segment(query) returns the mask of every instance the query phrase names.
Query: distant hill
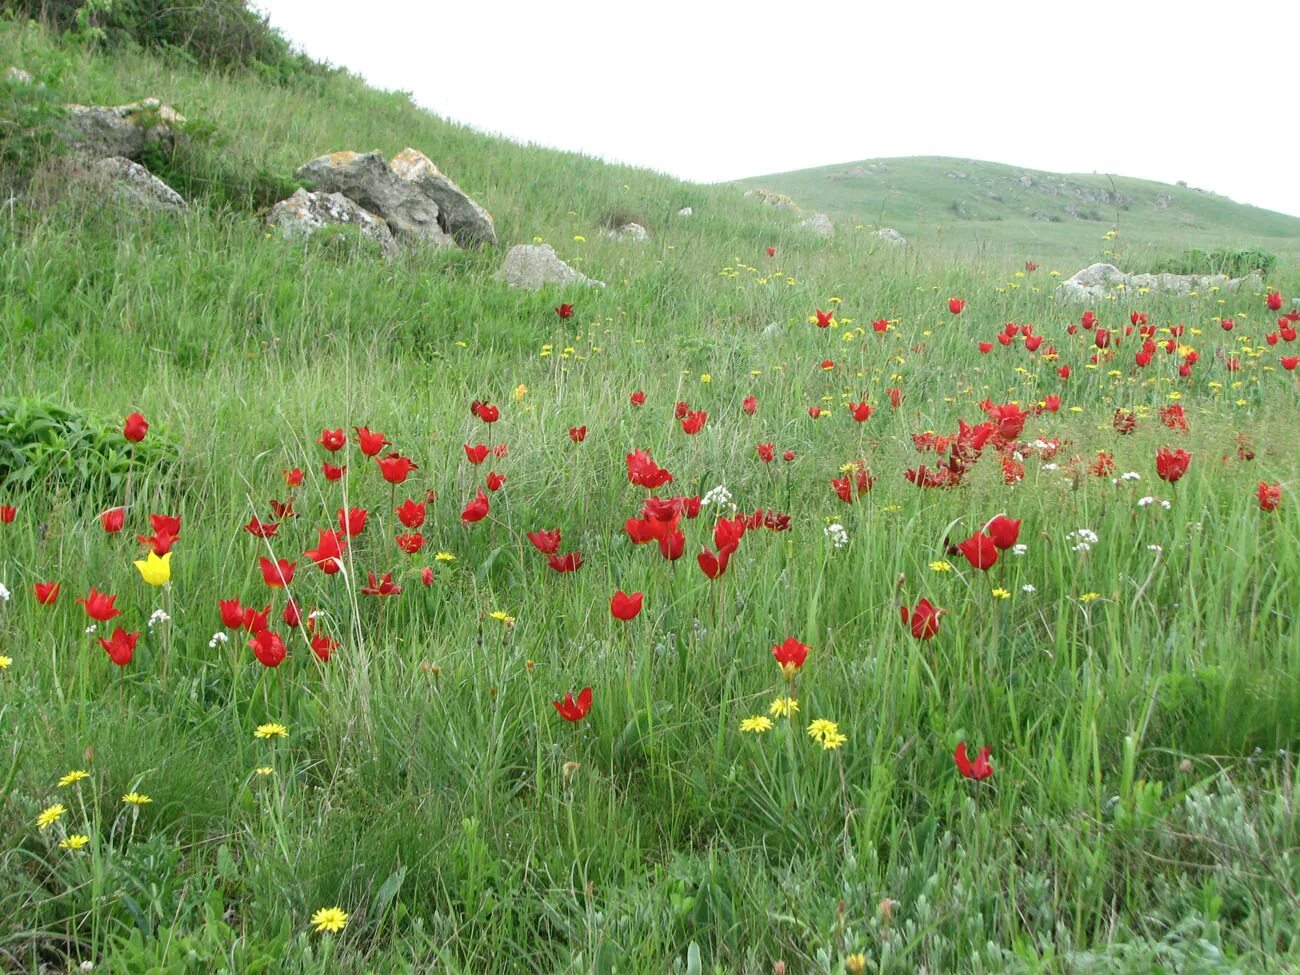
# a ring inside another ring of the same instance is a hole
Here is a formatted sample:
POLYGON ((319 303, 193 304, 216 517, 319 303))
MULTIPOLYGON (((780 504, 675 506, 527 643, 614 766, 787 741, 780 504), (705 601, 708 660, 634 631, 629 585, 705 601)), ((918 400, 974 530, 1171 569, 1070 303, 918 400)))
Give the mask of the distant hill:
POLYGON ((1179 253, 1188 248, 1265 247, 1285 261, 1300 259, 1300 218, 1238 203, 1208 190, 1130 178, 1095 174, 1058 174, 989 162, 947 157, 902 157, 867 160, 738 180, 744 188, 761 188, 790 195, 804 210, 827 213, 838 222, 897 228, 911 240, 1025 255, 1029 259, 1100 258, 1110 246, 1133 261, 1179 253), (1117 227, 1120 236, 1113 245, 1102 236, 1117 227))

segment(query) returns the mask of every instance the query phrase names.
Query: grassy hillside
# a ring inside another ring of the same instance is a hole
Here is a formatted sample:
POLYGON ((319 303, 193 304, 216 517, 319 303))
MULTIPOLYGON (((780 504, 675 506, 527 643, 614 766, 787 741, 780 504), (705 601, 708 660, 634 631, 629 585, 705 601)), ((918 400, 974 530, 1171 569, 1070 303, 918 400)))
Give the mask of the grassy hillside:
POLYGON ((1114 250, 1127 270, 1144 271, 1153 260, 1190 249, 1264 247, 1288 261, 1300 260, 1300 218, 1234 202, 1207 190, 1102 174, 1057 174, 988 162, 946 157, 901 157, 860 161, 744 179, 738 184, 787 194, 806 210, 826 212, 846 225, 892 226, 923 246, 1001 257, 1019 255, 1042 262, 1101 259, 1104 250, 1114 250), (1112 227, 1121 233, 1117 243, 1102 239, 1112 227))
POLYGON ((1282 315, 1300 286, 1296 267, 1279 265, 1260 292, 1111 296, 1088 317, 1053 300, 1052 265, 1026 273, 1023 254, 962 260, 924 241, 900 253, 854 233, 822 242, 732 186, 706 187, 490 137, 443 121, 338 71, 208 69, 185 52, 116 47, 0 21, 0 61, 37 73, 51 97, 4 88, 33 129, 11 158, 39 164, 48 105, 160 97, 193 120, 179 151, 150 162, 191 200, 188 216, 143 216, 91 199, 25 195, 0 210, 0 971, 203 973, 585 972, 595 973, 1242 972, 1282 970, 1299 950, 1300 575, 1299 361, 1282 315), (418 147, 496 215, 501 249, 406 252, 390 262, 347 235, 293 243, 265 234, 261 214, 304 160, 329 150, 418 147), (492 280, 507 245, 542 238, 608 288, 522 293, 492 280), (602 237, 610 216, 633 217, 652 232, 643 244, 602 237), (417 466, 391 481, 376 461, 391 449, 417 466), (614 615, 618 591, 645 599, 634 619, 614 615), (93 592, 113 595, 117 618, 92 618, 93 592), (167 570, 145 556, 175 533, 167 570), (150 424, 138 445, 126 439, 135 411, 150 424), (1179 479, 1161 448, 1191 454, 1179 479), (640 450, 673 476, 654 483, 640 450), (390 441, 375 457, 362 427, 390 441), (992 760, 962 767, 958 746, 992 760))

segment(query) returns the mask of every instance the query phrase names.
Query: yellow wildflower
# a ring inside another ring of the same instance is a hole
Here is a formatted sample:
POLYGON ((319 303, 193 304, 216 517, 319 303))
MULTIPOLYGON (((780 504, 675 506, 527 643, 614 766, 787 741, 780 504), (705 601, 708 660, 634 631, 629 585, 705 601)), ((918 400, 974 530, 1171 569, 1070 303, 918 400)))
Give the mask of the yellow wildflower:
POLYGON ((58 787, 66 787, 79 782, 89 777, 89 773, 84 770, 73 770, 61 777, 58 782, 58 787))
POLYGON ((59 802, 48 807, 41 812, 36 820, 36 824, 39 829, 44 830, 55 823, 59 821, 66 811, 65 806, 59 802))
POLYGON ((152 803, 152 798, 147 795, 135 792, 131 792, 122 797, 122 801, 127 804, 139 806, 152 803))
POLYGON ((797 713, 799 709, 799 705, 797 699, 790 697, 779 697, 772 702, 769 708, 769 713, 774 717, 778 718, 791 716, 797 713))
POLYGON ((258 726, 255 731, 255 738, 261 739, 282 738, 286 738, 288 734, 287 726, 279 723, 265 723, 258 726))
POLYGON ((63 849, 75 851, 83 848, 89 844, 90 839, 87 835, 81 834, 72 834, 59 842, 59 847, 63 849))
POLYGON ((171 576, 170 559, 172 554, 170 551, 161 557, 151 550, 145 560, 136 560, 134 564, 144 581, 151 586, 161 586, 168 582, 171 576))
POLYGON ((953 571, 953 565, 949 562, 945 560, 938 560, 930 562, 929 566, 932 571, 943 573, 953 571))
POLYGON ((318 910, 312 915, 311 922, 315 931, 319 933, 323 932, 336 933, 343 930, 346 926, 348 919, 348 915, 338 907, 331 907, 318 910))
POLYGON ((770 718, 762 715, 758 715, 743 719, 740 724, 740 731, 760 734, 772 729, 773 723, 770 718))

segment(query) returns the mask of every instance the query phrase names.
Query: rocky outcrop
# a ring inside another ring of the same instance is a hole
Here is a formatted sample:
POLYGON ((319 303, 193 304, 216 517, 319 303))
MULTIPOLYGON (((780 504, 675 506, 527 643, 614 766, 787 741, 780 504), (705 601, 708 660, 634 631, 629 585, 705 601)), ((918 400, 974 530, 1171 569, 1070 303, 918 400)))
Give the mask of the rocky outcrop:
POLYGON ((548 284, 593 286, 604 287, 604 283, 590 278, 573 268, 558 257, 550 245, 515 245, 507 254, 504 264, 494 276, 510 286, 534 290, 548 284))
POLYGON ((435 203, 438 209, 438 224, 462 249, 487 245, 495 246, 498 242, 491 214, 465 193, 424 154, 413 148, 407 148, 393 158, 389 168, 400 178, 415 185, 421 192, 435 203))
POLYGON ((605 237, 620 240, 643 241, 648 239, 649 234, 645 227, 633 222, 604 230, 605 237))
POLYGON ((760 188, 756 188, 747 191, 743 194, 745 198, 757 199, 761 203, 772 206, 779 209, 798 210, 798 206, 792 198, 787 195, 760 188))
POLYGON ((826 239, 831 239, 834 235, 834 226, 829 217, 823 213, 817 213, 801 221, 797 226, 801 229, 808 231, 826 239))
POLYGON ((423 242, 443 247, 453 242, 438 222, 439 210, 438 205, 412 182, 401 178, 388 165, 378 150, 367 153, 340 151, 317 157, 295 171, 298 179, 311 184, 314 190, 327 194, 341 194, 371 213, 384 219, 397 240, 404 243, 423 242))
POLYGON ((188 210, 187 202, 169 186, 149 172, 144 166, 123 157, 88 159, 74 155, 64 155, 49 159, 38 168, 27 187, 26 197, 37 206, 72 197, 82 200, 82 205, 102 206, 115 203, 135 212, 160 213, 182 213, 188 210))
POLYGON ((357 227, 362 235, 375 241, 387 256, 396 252, 397 246, 392 233, 385 221, 340 193, 311 192, 300 188, 290 197, 274 205, 267 214, 267 226, 289 239, 303 238, 329 225, 348 225, 357 227))
POLYGON ((908 242, 904 236, 894 228, 881 228, 875 232, 875 236, 885 243, 895 247, 905 247, 908 242))
POLYGON ((1141 289, 1176 296, 1188 296, 1194 293, 1202 293, 1214 288, 1226 291, 1234 291, 1241 287, 1260 288, 1263 281, 1256 275, 1235 279, 1222 275, 1128 274, 1109 264, 1097 263, 1081 270, 1058 286, 1055 293, 1058 300, 1092 302, 1118 291, 1134 292, 1141 289))
POLYGON ((138 160, 147 145, 157 145, 165 151, 172 150, 179 129, 187 120, 172 108, 155 98, 147 98, 138 102, 112 107, 71 104, 65 106, 67 140, 73 151, 96 158, 119 157, 138 160))

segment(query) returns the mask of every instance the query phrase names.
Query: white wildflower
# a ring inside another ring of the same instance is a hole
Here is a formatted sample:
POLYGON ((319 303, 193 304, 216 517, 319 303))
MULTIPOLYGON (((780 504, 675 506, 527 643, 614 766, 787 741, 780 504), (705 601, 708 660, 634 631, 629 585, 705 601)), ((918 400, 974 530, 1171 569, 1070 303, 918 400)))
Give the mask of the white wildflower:
POLYGON ((1124 481, 1136 481, 1141 480, 1141 473, 1134 471, 1129 471, 1120 476, 1119 480, 1124 481))
POLYGON ((1027 545, 1023 543, 1018 543, 1012 547, 1012 554, 1016 556, 1022 556, 1026 554, 1027 550, 1027 545))
POLYGON ((1036 592, 1036 587, 1031 584, 1024 584, 1021 588, 1022 592, 1028 594, 1032 594, 1036 592))
POLYGON ((151 615, 147 622, 148 628, 152 630, 155 624, 169 622, 171 618, 165 611, 160 608, 155 610, 151 615))
POLYGON ((228 636, 225 632, 219 631, 214 633, 208 644, 209 648, 215 649, 217 646, 226 644, 229 640, 228 636))
POLYGON ((1143 508, 1147 507, 1156 502, 1156 499, 1152 496, 1144 496, 1137 501, 1138 507, 1143 508))
POLYGON ((848 544, 849 538, 847 532, 841 524, 837 523, 833 523, 826 526, 824 530, 824 534, 833 544, 835 548, 842 548, 848 544))
POLYGON ((1041 466, 1041 470, 1048 471, 1055 471, 1059 469, 1059 465, 1056 463, 1046 463, 1041 466))
POLYGON ((1162 553, 1163 549, 1161 545, 1155 544, 1149 544, 1147 547, 1148 550, 1158 555, 1162 553))
POLYGON ((3 583, 0 583, 0 602, 8 602, 10 598, 10 592, 3 583))
POLYGON ((719 485, 707 492, 701 501, 701 506, 707 506, 713 504, 720 505, 726 505, 730 503, 732 498, 730 493, 724 485, 719 485))

